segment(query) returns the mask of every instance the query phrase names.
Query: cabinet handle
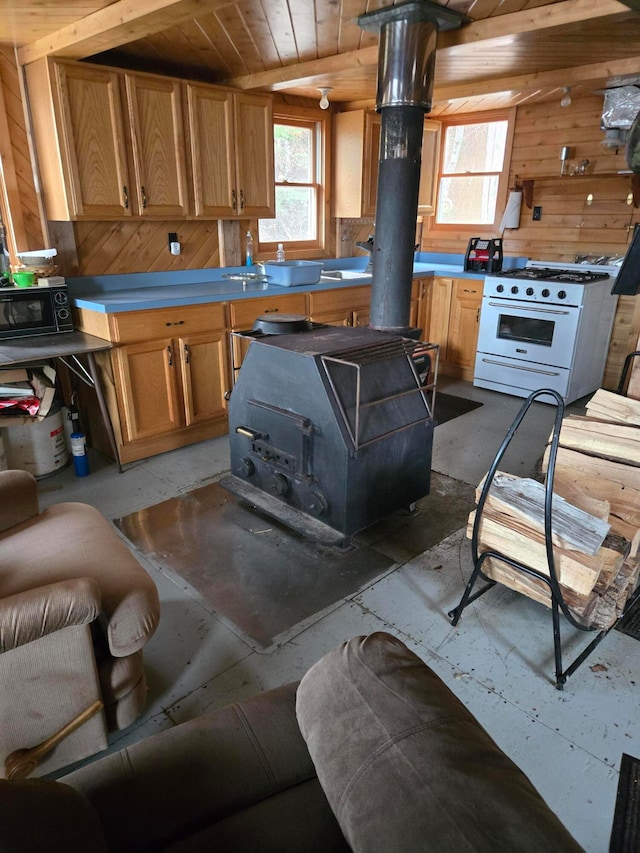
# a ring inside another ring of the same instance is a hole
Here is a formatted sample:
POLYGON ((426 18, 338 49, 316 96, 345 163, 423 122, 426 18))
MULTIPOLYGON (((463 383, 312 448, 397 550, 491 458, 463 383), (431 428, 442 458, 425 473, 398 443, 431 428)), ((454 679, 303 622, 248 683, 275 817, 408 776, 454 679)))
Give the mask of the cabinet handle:
POLYGON ((190 358, 191 354, 189 346, 185 343, 183 346, 185 364, 189 364, 190 362, 190 358))
POLYGON ((129 201, 127 188, 125 184, 123 187, 124 205, 124 209, 128 209, 129 205, 129 201))
POLYGON ((173 366, 173 357, 171 345, 167 345, 168 362, 168 366, 173 366))
POLYGON ((478 292, 476 289, 465 289, 467 288, 463 289, 463 292, 468 293, 474 293, 474 294, 478 292))
POLYGON ((164 324, 168 327, 173 326, 180 325, 184 324, 185 320, 181 320, 177 321, 169 321, 164 324))
POLYGON ((236 210, 237 212, 237 201, 236 190, 232 188, 232 207, 235 213, 236 210))
POLYGON ((147 200, 144 186, 141 186, 142 205, 143 209, 146 209, 147 205, 147 200))
POLYGON ((277 308, 266 309, 264 313, 275 313, 279 311, 279 308, 275 307, 277 308))
POLYGON ((240 211, 242 212, 244 209, 245 204, 244 197, 244 193, 242 189, 240 191, 240 211))
POLYGON ((478 308, 476 314, 476 323, 479 323, 480 309, 481 308, 478 308))

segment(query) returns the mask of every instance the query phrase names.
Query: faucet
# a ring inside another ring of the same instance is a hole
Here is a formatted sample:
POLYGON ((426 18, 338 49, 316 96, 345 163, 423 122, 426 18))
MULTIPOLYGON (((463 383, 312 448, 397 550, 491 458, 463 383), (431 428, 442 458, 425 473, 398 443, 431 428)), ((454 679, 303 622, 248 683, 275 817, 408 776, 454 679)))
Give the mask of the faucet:
POLYGON ((356 247, 368 252, 370 256, 366 267, 364 272, 371 273, 373 269, 372 257, 372 253, 374 248, 374 238, 373 234, 370 234, 367 241, 365 242, 360 241, 356 242, 356 247))

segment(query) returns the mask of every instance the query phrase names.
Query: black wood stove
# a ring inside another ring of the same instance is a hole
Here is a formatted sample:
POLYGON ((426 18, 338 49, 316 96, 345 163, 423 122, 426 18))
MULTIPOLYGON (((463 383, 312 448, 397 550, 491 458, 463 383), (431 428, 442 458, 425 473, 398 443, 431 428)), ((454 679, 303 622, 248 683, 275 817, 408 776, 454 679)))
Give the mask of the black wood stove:
POLYGON ((292 528, 320 542, 335 545, 346 544, 351 535, 401 507, 408 506, 429 493, 433 426, 429 390, 425 383, 431 361, 419 341, 366 328, 318 326, 299 318, 307 327, 293 334, 265 334, 258 330, 237 335, 251 341, 229 403, 231 474, 220 483, 239 497, 292 528))

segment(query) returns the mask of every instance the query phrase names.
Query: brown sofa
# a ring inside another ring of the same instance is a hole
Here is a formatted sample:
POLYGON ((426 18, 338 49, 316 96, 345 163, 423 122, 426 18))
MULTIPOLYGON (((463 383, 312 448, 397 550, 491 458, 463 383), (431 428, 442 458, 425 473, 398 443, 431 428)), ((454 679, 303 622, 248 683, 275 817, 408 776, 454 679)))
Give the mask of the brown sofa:
POLYGON ((355 638, 333 650, 309 670, 299 685, 289 685, 187 722, 98 760, 56 781, 38 780, 0 783, 0 848, 7 853, 48 849, 46 840, 56 838, 60 850, 129 853, 215 851, 219 853, 336 853, 352 850, 364 853, 530 853, 581 850, 526 778, 443 683, 413 652, 388 633, 355 638))
POLYGON ((32 475, 23 471, 0 471, 0 777, 4 774, 6 756, 19 749, 33 748, 53 735, 98 701, 104 706, 45 755, 34 773, 41 776, 106 748, 108 732, 125 728, 139 716, 145 704, 146 688, 142 649, 158 625, 160 609, 156 585, 106 519, 94 507, 79 503, 61 503, 39 511, 37 484, 32 475))

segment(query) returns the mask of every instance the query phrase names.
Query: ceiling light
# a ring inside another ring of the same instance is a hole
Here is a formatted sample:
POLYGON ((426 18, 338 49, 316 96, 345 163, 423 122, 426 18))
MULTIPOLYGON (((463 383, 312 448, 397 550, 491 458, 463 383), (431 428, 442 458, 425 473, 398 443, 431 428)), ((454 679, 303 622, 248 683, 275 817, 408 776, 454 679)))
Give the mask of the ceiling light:
POLYGON ((324 110, 328 109, 329 105, 328 93, 332 91, 332 87, 321 87, 317 89, 321 93, 321 97, 319 103, 320 108, 324 110))
POLYGON ((571 94, 571 87, 567 86, 568 87, 563 87, 563 96, 560 102, 561 107, 566 107, 570 106, 572 102, 571 94))

